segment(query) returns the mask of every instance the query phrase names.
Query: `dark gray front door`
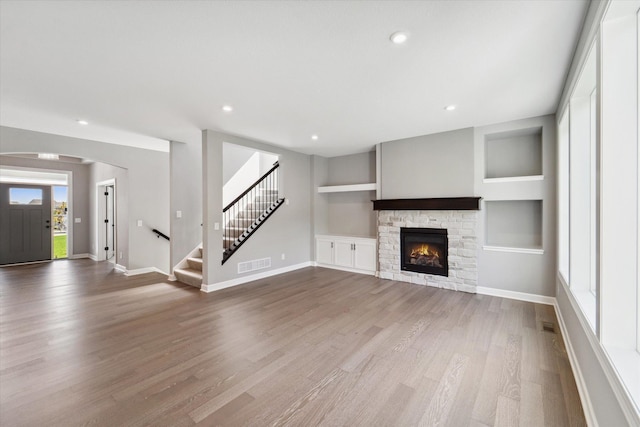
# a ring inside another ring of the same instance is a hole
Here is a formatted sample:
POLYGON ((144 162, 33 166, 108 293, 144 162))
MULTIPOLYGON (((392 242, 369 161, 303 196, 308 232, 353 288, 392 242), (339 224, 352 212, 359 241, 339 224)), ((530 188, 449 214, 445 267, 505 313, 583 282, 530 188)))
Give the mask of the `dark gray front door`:
POLYGON ((47 186, 11 184, 0 184, 0 264, 7 264, 46 260, 51 260, 51 244, 52 240, 51 217, 51 187, 47 186))

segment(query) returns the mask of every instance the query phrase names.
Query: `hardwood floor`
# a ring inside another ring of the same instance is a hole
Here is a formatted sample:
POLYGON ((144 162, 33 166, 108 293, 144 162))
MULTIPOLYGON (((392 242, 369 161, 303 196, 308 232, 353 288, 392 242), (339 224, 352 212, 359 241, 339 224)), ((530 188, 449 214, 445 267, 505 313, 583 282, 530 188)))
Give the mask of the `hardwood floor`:
POLYGON ((561 336, 542 330, 541 321, 557 322, 552 307, 492 297, 448 291, 321 268, 309 268, 210 294, 166 280, 160 273, 128 277, 109 269, 109 263, 78 260, 0 269, 1 314, 0 337, 0 423, 4 426, 90 425, 113 426, 167 425, 290 426, 338 425, 381 426, 584 426, 585 420, 561 336))

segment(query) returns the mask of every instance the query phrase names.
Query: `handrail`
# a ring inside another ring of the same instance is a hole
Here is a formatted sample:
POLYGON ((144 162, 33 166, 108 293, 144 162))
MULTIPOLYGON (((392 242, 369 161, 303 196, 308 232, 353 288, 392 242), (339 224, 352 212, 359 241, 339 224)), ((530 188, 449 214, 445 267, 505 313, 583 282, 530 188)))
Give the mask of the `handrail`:
POLYGON ((241 194, 235 199, 231 202, 223 209, 223 213, 230 209, 230 208, 258 185, 269 175, 276 169, 279 167, 279 162, 275 162, 274 166, 267 172, 250 186, 241 194))
POLYGON ((170 237, 168 236, 156 229, 152 229, 152 233, 153 231, 157 236, 158 238, 162 237, 167 240, 170 241, 170 237))

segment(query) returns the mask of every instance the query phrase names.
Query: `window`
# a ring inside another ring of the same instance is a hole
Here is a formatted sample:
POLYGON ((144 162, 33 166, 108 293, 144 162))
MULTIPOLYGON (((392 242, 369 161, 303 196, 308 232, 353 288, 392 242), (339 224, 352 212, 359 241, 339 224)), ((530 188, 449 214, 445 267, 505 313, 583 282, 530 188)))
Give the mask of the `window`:
POLYGON ((558 123, 558 267, 560 276, 564 279, 616 371, 636 405, 640 405, 640 311, 640 149, 638 144, 640 85, 638 72, 640 68, 639 1, 610 2, 599 31, 572 90, 568 105, 558 123))
POLYGON ((42 205, 43 194, 42 193, 42 189, 34 188, 16 188, 12 187, 9 189, 10 201, 10 205, 42 205))

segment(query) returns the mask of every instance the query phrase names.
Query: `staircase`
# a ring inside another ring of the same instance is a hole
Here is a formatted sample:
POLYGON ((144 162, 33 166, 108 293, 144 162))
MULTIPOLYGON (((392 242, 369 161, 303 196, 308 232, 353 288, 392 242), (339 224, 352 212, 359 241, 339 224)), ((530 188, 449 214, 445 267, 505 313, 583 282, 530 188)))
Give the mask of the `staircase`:
POLYGON ((202 270, 203 266, 202 251, 202 247, 196 248, 174 268, 174 275, 178 281, 195 287, 200 288, 202 283, 202 270))
MULTIPOLYGON (((279 165, 277 161, 273 167, 232 202, 223 209, 223 252, 222 265, 226 262, 248 239, 283 203, 285 199, 279 197, 278 184, 278 171, 279 165)), ((202 273, 203 266, 202 247, 197 247, 174 268, 174 274, 177 280, 183 283, 200 288, 203 280, 202 273)))
POLYGON ((275 162, 273 167, 233 201, 223 209, 223 254, 222 265, 226 262, 240 247, 266 220, 283 203, 284 199, 279 197, 278 180, 279 162, 275 162))
POLYGON ((278 198, 278 190, 273 190, 263 189, 257 192, 246 206, 225 222, 223 234, 223 264, 266 220, 276 210, 283 204, 284 198, 278 198))

